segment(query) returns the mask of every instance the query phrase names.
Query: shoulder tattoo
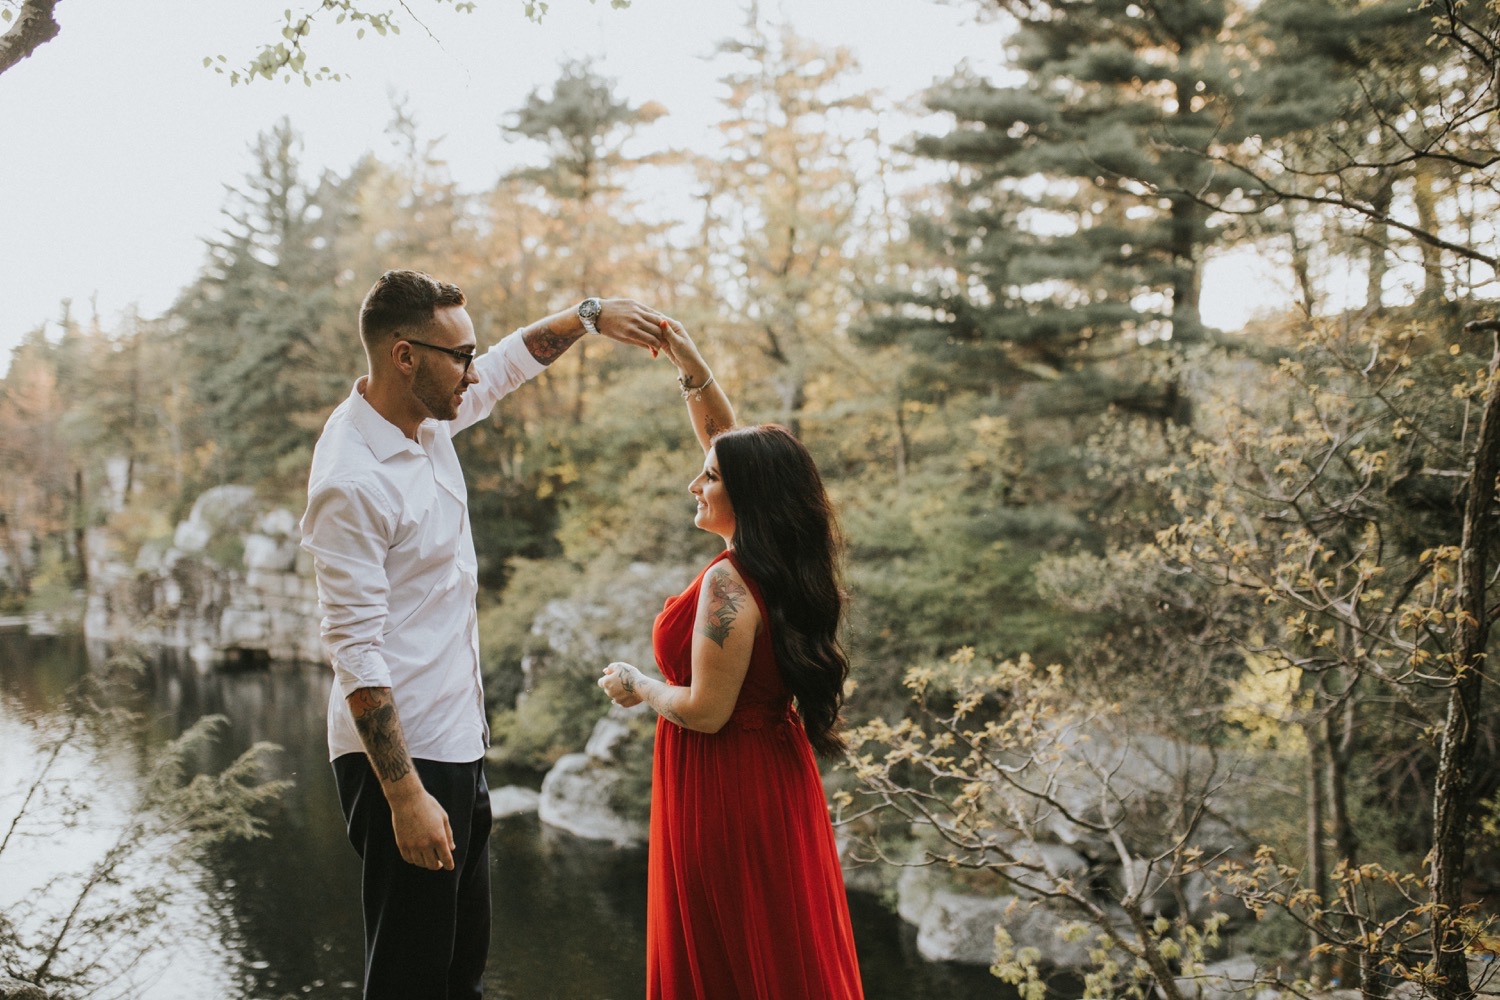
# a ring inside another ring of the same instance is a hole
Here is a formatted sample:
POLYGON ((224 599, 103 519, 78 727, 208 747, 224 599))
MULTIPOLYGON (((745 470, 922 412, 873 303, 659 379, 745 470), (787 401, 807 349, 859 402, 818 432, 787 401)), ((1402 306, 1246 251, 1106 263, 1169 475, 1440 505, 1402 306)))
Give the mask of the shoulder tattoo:
POLYGON ((740 614, 748 594, 744 585, 733 578, 728 571, 712 572, 707 580, 710 590, 710 595, 705 620, 700 630, 703 635, 723 648, 734 622, 740 614))

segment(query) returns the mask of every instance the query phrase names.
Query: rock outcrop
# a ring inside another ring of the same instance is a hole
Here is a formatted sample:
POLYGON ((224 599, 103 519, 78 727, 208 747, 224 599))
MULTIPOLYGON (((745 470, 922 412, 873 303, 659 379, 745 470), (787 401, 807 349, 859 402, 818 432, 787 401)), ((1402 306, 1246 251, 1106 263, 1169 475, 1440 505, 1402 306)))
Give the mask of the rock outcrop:
POLYGON ((186 520, 178 524, 170 541, 144 545, 131 563, 124 561, 100 531, 90 538, 90 589, 83 630, 88 638, 107 642, 129 640, 188 651, 199 662, 279 660, 317 662, 323 660, 318 633, 317 594, 309 560, 300 549, 296 516, 286 509, 262 506, 248 487, 221 485, 199 496, 186 520))
POLYGON ((0 976, 0 1000, 52 1000, 52 994, 38 986, 7 976, 0 976))
POLYGON ((618 765, 618 751, 622 742, 630 737, 628 714, 642 712, 642 706, 629 710, 612 707, 607 715, 598 722, 584 752, 565 755, 549 770, 543 782, 539 807, 539 818, 547 824, 584 838, 607 841, 622 847, 643 844, 647 835, 645 824, 624 816, 611 804, 612 794, 625 776, 618 765))

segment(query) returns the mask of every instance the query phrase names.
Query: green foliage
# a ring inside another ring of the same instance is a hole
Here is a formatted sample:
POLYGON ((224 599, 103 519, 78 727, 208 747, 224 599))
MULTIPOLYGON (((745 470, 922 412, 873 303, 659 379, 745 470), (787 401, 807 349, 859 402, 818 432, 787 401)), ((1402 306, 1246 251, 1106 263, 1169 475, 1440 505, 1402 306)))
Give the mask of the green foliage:
POLYGON ((509 585, 499 600, 482 609, 479 615, 481 662, 487 696, 491 706, 512 706, 523 689, 523 664, 526 659, 544 653, 547 648, 546 639, 532 632, 532 624, 545 603, 566 596, 579 583, 581 575, 576 568, 561 560, 519 560, 512 561, 509 585))
MULTIPOLYGON (((1487 342, 1458 328, 1499 259, 1486 220, 1496 120, 1489 103, 1462 103, 1493 84, 1492 5, 1460 7, 1273 0, 1248 7, 1196 0, 1163 8, 1114 1, 1026 5, 1010 53, 1020 77, 1002 85, 963 71, 927 96, 953 126, 913 140, 949 182, 903 203, 885 184, 908 164, 878 139, 877 99, 850 86, 851 56, 751 26, 724 47, 724 156, 637 156, 631 141, 662 109, 624 101, 586 64, 571 65, 506 121, 511 133, 542 145, 546 162, 478 192, 461 191, 405 111, 395 111, 396 158, 368 157, 344 176, 302 177, 289 124, 265 134, 204 267, 166 321, 132 320, 112 331, 67 317, 62 338, 28 337, 0 388, 3 543, 14 602, 60 600, 82 576, 77 532, 106 521, 127 554, 160 542, 205 487, 237 479, 267 498, 300 496, 311 441, 360 366, 351 322, 364 287, 387 266, 419 266, 463 285, 482 345, 592 293, 636 296, 687 321, 746 422, 772 418, 796 427, 819 462, 847 534, 854 722, 865 723, 859 780, 901 824, 860 826, 897 862, 923 850, 977 883, 1030 878, 1017 845, 1048 846, 1036 819, 1065 810, 1089 829, 1091 860, 1122 853, 1180 888, 1208 870, 1187 835, 1196 808, 1222 805, 1203 784, 1129 790, 1108 767, 1071 786, 1080 798, 1048 802, 1045 777, 1075 747, 1066 734, 1249 761, 1223 877, 1267 914, 1252 933, 1295 977, 1321 976, 1326 944, 1349 960, 1423 977, 1421 956, 1377 956, 1360 934, 1381 926, 1415 949, 1402 921, 1428 915, 1413 877, 1429 849, 1441 744, 1459 717, 1473 718, 1476 825, 1464 874, 1480 887, 1496 878, 1494 713, 1450 714, 1447 693, 1475 674, 1457 659, 1461 485, 1488 393, 1487 342), (1235 248, 1288 259, 1305 312, 1216 338, 1197 322, 1203 264, 1235 248), (649 162, 691 168, 701 216, 649 223, 638 210, 636 166, 649 162), (1365 314, 1325 314, 1352 269, 1370 286, 1365 314), (1421 268, 1409 308, 1388 308, 1400 259, 1421 268)), ((593 681, 610 658, 648 664, 651 617, 717 544, 694 528, 686 486, 700 463, 665 361, 590 339, 460 437, 485 594, 481 641, 498 759, 535 768, 580 748, 605 705, 593 681)), ((1114 875, 1050 885, 1085 920, 1097 995, 1178 989, 1165 971, 1201 962, 1219 925, 1179 913, 1162 926, 1114 875)), ((393 32, 410 12, 346 0, 287 13, 287 34, 241 74, 318 76, 302 48, 315 21, 393 32)), ((643 804, 649 738, 629 742, 618 807, 643 804)), ((997 974, 1035 991, 1038 956, 997 939, 997 974)), ((1484 913, 1459 926, 1477 942, 1484 913)), ((842 774, 841 803, 861 792, 842 774)))
MULTIPOLYGON (((361 40, 370 32, 381 37, 401 34, 402 16, 422 22, 408 5, 385 8, 359 0, 317 0, 303 5, 303 9, 286 8, 278 40, 264 43, 249 63, 232 69, 224 55, 203 57, 203 65, 221 75, 228 75, 231 85, 248 84, 260 79, 269 81, 280 77, 284 83, 297 79, 308 85, 316 81, 341 81, 342 74, 330 66, 310 64, 308 43, 315 30, 326 33, 329 19, 334 26, 353 33, 354 37, 361 40)), ((521 11, 528 20, 541 22, 551 7, 548 0, 521 0, 521 11)), ((478 6, 478 0, 431 0, 435 6, 447 5, 460 14, 472 14, 478 6)), ((612 9, 627 9, 631 0, 609 0, 612 9)))
POLYGON ((341 299, 336 237, 350 192, 332 180, 311 187, 301 179, 297 155, 300 139, 285 120, 258 138, 255 171, 234 198, 230 228, 211 245, 209 268, 175 305, 176 339, 193 376, 189 382, 205 417, 195 436, 212 459, 207 471, 217 482, 255 482, 268 485, 271 496, 288 495, 305 487, 305 472, 321 419, 347 390, 346 380, 327 360, 322 333, 328 325, 346 329, 349 303, 341 299))
POLYGON ((39 564, 30 581, 30 588, 23 603, 26 611, 41 615, 65 630, 75 627, 81 619, 84 602, 84 595, 76 571, 76 560, 50 545, 42 554, 39 564))
POLYGON ((1126 722, 1117 709, 1072 692, 1060 666, 1040 667, 1027 657, 993 661, 965 647, 946 660, 913 667, 903 681, 918 711, 894 722, 874 718, 851 734, 852 766, 861 787, 837 799, 851 813, 856 855, 964 873, 971 886, 999 882, 985 894, 1013 896, 996 930, 995 976, 1035 996, 1041 984, 1040 965, 1050 954, 1033 945, 1018 949, 1006 922, 1052 927, 1057 949, 1084 950, 1085 997, 1182 997, 1176 975, 1198 969, 1219 942, 1228 915, 1217 908, 1170 917, 1154 910, 1152 899, 1170 898, 1202 874, 1223 835, 1224 808, 1232 798, 1222 764, 1206 748, 1168 744, 1126 722), (1061 860, 1063 830, 1070 844, 1095 846, 1092 864, 1061 860), (1106 864, 1123 873, 1119 879, 1105 878, 1106 864))
POLYGON ((492 745, 488 758, 500 764, 544 771, 565 754, 575 752, 583 746, 602 712, 596 689, 589 691, 593 679, 580 671, 546 672, 532 687, 521 694, 514 708, 503 708, 491 716, 492 745))

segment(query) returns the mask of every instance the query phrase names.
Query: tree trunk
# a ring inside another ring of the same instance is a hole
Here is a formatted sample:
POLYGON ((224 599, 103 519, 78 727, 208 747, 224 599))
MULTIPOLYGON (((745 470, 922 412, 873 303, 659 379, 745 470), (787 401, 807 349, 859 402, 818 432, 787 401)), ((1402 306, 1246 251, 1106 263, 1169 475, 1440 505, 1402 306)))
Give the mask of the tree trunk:
POLYGON ((1448 695, 1433 786, 1433 839, 1429 880, 1435 909, 1432 920, 1432 942, 1436 979, 1431 994, 1439 1000, 1458 1000, 1471 996, 1462 931, 1455 923, 1463 902, 1462 883, 1473 794, 1476 747, 1483 681, 1482 666, 1490 626, 1485 597, 1489 550, 1495 531, 1495 486, 1500 467, 1500 388, 1495 381, 1500 368, 1500 321, 1470 324, 1470 330, 1485 330, 1497 336, 1489 370, 1489 385, 1472 467, 1466 488, 1458 578, 1457 639, 1454 651, 1454 673, 1448 695))
MULTIPOLYGON (((1423 267, 1423 284, 1417 303, 1420 309, 1433 310, 1447 303, 1441 251, 1431 244, 1419 241, 1418 245, 1423 267)), ((1428 232, 1439 232, 1442 228, 1442 223, 1438 216, 1433 172, 1431 168, 1419 163, 1414 173, 1414 200, 1420 228, 1428 232)))
POLYGON ((1309 257, 1309 249, 1301 240, 1296 228, 1296 220, 1294 216, 1287 227, 1290 238, 1293 271, 1302 300, 1302 305, 1306 316, 1315 315, 1319 302, 1318 294, 1311 276, 1311 263, 1309 257))
MULTIPOLYGON (((1306 836, 1306 861, 1304 867, 1314 892, 1319 900, 1327 900, 1329 896, 1328 868, 1325 849, 1325 822, 1322 780, 1325 764, 1324 726, 1316 722, 1304 727, 1307 751, 1305 782, 1306 836)), ((1326 937, 1316 926, 1309 924, 1307 946, 1311 956, 1311 978, 1316 982, 1327 983, 1331 976, 1331 965, 1329 956, 1321 952, 1318 946, 1326 943, 1326 937)))
POLYGON ((1181 344, 1196 342, 1202 338, 1201 302, 1201 271, 1198 259, 1202 209, 1194 199, 1186 196, 1172 199, 1171 215, 1172 291, 1172 339, 1181 344))
POLYGON ((895 408, 896 443, 895 464, 896 477, 899 485, 905 486, 909 445, 908 436, 904 415, 904 401, 898 397, 895 408))
POLYGON ((73 544, 75 563, 75 582, 78 587, 86 589, 88 585, 88 564, 86 548, 86 536, 88 517, 84 487, 83 470, 74 468, 74 491, 75 503, 73 523, 73 544))
POLYGON ((60 0, 24 0, 18 14, 8 30, 0 38, 0 73, 5 72, 30 55, 39 47, 57 36, 61 29, 55 17, 55 9, 60 0))
MULTIPOLYGON (((1380 221, 1370 221, 1371 228, 1367 258, 1367 279, 1366 308, 1377 311, 1383 308, 1383 283, 1388 270, 1387 254, 1389 233, 1388 227, 1380 221)), ((1393 195, 1393 180, 1388 173, 1383 175, 1371 202, 1374 218, 1381 218, 1389 213, 1393 195)))

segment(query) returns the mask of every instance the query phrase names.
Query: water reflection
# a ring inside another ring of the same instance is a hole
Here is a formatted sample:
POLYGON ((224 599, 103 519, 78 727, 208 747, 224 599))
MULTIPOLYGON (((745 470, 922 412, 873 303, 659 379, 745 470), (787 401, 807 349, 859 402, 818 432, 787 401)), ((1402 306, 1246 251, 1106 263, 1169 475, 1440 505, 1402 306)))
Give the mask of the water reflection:
MULTIPOLYGON (((270 839, 216 847, 172 901, 178 923, 200 929, 162 946, 145 982, 128 995, 160 1000, 282 1000, 289 997, 358 998, 361 963, 358 863, 346 840, 325 749, 324 714, 331 675, 325 671, 276 665, 264 671, 199 673, 192 665, 165 657, 149 665, 140 685, 141 708, 152 720, 144 742, 127 736, 99 745, 88 771, 92 783, 137 781, 152 751, 206 714, 222 714, 229 724, 205 768, 219 769, 257 740, 282 745, 264 777, 296 782, 269 815, 270 839)), ((584 841, 544 828, 531 815, 497 822, 492 851, 495 922, 486 994, 495 1000, 632 1000, 644 994, 645 854, 584 841)), ((58 715, 66 689, 90 667, 89 651, 77 639, 36 639, 0 634, 0 754, 7 786, 13 786, 35 753, 35 722, 58 715)), ((1014 996, 982 969, 933 965, 916 956, 912 932, 874 899, 856 894, 850 901, 869 1000, 925 1000, 1014 996)), ((95 832, 83 827, 35 848, 30 867, 43 869, 76 857, 95 832)), ((0 860, 0 907, 29 890, 9 856, 0 860)), ((0 803, 0 826, 9 822, 8 800, 0 803)))

